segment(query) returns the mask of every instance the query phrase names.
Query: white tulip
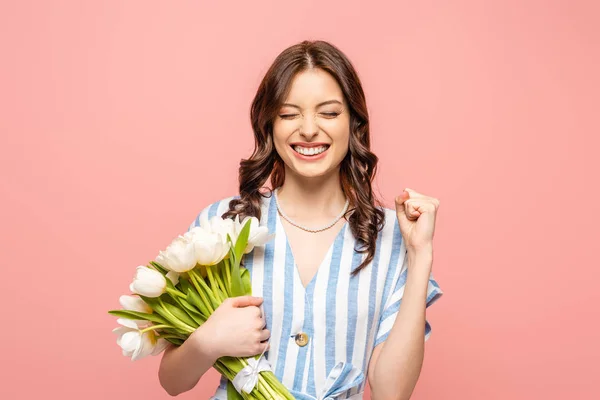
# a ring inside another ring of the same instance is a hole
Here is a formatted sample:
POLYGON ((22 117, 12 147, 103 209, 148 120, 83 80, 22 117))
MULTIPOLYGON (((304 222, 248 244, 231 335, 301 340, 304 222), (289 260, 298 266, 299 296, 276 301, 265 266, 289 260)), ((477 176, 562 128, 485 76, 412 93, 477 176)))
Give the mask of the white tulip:
POLYGON ((161 250, 155 259, 155 262, 165 268, 168 268, 168 261, 165 257, 166 254, 165 251, 161 250))
MULTIPOLYGON (((179 277, 180 273, 173 270, 170 270, 166 275, 166 277, 176 286, 179 281, 179 277)), ((158 256, 156 257, 155 261, 159 264, 165 268, 167 268, 168 262, 165 258, 166 253, 164 251, 160 251, 158 256)))
MULTIPOLYGON (((147 313, 153 313, 153 309, 138 296, 123 295, 119 297, 119 301, 124 310, 134 311, 138 312, 147 313)), ((137 325, 141 327, 145 327, 150 326, 151 322, 147 320, 133 320, 137 325)))
POLYGON ((166 291, 166 281, 164 276, 157 270, 144 266, 138 266, 136 269, 136 273, 133 281, 130 285, 131 292, 148 297, 157 297, 166 291))
POLYGON ((248 254, 257 246, 263 246, 272 239, 276 235, 268 233, 268 227, 259 225, 259 221, 256 217, 250 216, 246 216, 240 224, 239 215, 236 215, 235 226, 235 230, 236 240, 247 221, 250 220, 250 230, 248 238, 248 242, 243 254, 248 254))
POLYGON ((166 278, 167 278, 172 282, 175 287, 179 281, 179 277, 180 273, 174 271, 170 271, 166 274, 166 278))
POLYGON ((195 248, 194 243, 189 236, 182 236, 180 235, 174 239, 165 251, 160 251, 156 259, 159 264, 168 269, 179 273, 186 272, 194 268, 196 264, 195 248))
POLYGON ((222 218, 218 216, 213 216, 210 220, 206 218, 202 218, 200 222, 200 226, 208 232, 219 233, 226 242, 227 238, 227 235, 230 235, 235 244, 235 240, 234 235, 235 234, 234 221, 229 218, 222 218))
POLYGON ((185 234, 183 235, 193 241, 195 248, 196 262, 201 265, 208 266, 217 264, 228 255, 230 246, 226 239, 219 233, 208 230, 201 227, 194 227, 185 234))
POLYGON ((117 343, 122 349, 123 356, 131 357, 132 362, 150 355, 158 355, 170 344, 167 340, 158 338, 153 330, 148 331, 141 333, 140 328, 134 321, 122 318, 116 319, 121 326, 113 329, 113 332, 118 335, 117 343))
POLYGON ((146 303, 138 296, 122 295, 119 299, 121 306, 126 310, 147 313, 152 313, 153 311, 151 307, 146 303))

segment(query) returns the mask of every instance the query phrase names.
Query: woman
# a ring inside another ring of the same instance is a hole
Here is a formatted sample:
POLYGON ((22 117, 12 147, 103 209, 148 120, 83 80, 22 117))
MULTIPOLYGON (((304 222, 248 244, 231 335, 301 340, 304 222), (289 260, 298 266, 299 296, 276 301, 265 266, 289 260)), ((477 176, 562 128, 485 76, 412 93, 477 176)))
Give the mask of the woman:
MULTIPOLYGON (((370 150, 369 122, 365 98, 360 81, 351 63, 339 49, 324 41, 304 41, 285 50, 278 56, 262 81, 251 107, 251 119, 255 137, 255 149, 250 158, 241 162, 239 195, 217 201, 202 210, 190 228, 215 215, 230 217, 256 216, 275 236, 274 240, 248 254, 244 261, 251 274, 253 295, 227 300, 180 348, 170 347, 164 353, 159 372, 161 384, 172 396, 192 389, 217 358, 223 356, 248 357, 264 352, 277 377, 300 399, 361 399, 368 376, 373 399, 408 399, 416 385, 431 328, 425 317, 425 309, 443 294, 432 274, 434 224, 439 201, 407 188, 396 200, 396 211, 379 205, 371 187, 378 159, 370 150), (269 178, 274 191, 263 188, 269 178)), ((226 399, 226 381, 223 377, 213 399, 226 399)))

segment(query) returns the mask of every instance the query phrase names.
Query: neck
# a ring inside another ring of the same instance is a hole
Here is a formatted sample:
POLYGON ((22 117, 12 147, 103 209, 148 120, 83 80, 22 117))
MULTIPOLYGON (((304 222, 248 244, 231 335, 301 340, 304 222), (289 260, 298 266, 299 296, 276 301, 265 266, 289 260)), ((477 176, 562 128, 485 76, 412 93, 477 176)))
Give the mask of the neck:
POLYGON ((278 197, 280 205, 286 214, 291 218, 296 218, 303 221, 316 223, 328 220, 337 216, 343 208, 346 200, 340 184, 339 170, 328 176, 324 176, 307 178, 295 175, 290 171, 286 169, 286 176, 284 184, 278 189, 278 197))

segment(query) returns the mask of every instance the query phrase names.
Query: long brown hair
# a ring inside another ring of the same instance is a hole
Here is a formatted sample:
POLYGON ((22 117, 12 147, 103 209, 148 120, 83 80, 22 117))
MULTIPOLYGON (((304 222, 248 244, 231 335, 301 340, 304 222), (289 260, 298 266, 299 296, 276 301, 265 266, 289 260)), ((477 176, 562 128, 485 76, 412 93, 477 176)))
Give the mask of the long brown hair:
POLYGON ((270 197, 260 190, 270 176, 273 189, 281 186, 285 178, 284 164, 276 151, 273 141, 273 122, 277 115, 290 90, 292 81, 297 74, 310 68, 319 68, 331 74, 340 86, 348 104, 350 113, 350 127, 349 150, 340 165, 340 182, 343 192, 350 202, 350 206, 346 214, 351 229, 361 248, 354 250, 360 253, 368 253, 366 257, 353 273, 357 272, 372 261, 375 253, 376 241, 379 232, 383 226, 385 214, 372 189, 372 182, 376 174, 378 158, 370 149, 369 120, 365 97, 359 77, 348 58, 335 46, 325 41, 318 40, 301 42, 286 49, 278 55, 261 82, 251 106, 250 116, 255 138, 255 148, 250 158, 241 160, 239 170, 239 198, 233 199, 229 204, 229 211, 223 214, 224 218, 237 215, 261 217, 261 196, 270 197))

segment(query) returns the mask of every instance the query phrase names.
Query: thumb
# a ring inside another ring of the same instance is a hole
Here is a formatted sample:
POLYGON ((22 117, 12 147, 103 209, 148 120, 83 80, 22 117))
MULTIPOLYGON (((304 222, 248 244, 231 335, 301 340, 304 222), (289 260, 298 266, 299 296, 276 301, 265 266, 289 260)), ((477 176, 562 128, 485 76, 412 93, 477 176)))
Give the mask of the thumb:
POLYGON ((410 198, 410 194, 404 190, 400 195, 395 198, 396 213, 398 218, 399 223, 402 229, 404 229, 407 222, 408 222, 408 218, 406 214, 405 209, 406 205, 403 203, 410 198))
POLYGON ((249 296, 240 296, 232 298, 232 306, 235 307, 258 306, 260 306, 263 302, 263 298, 261 297, 249 296))
POLYGON ((410 198, 410 194, 404 190, 400 195, 395 198, 395 204, 397 213, 400 214, 400 213, 405 216, 405 206, 404 202, 410 198))

